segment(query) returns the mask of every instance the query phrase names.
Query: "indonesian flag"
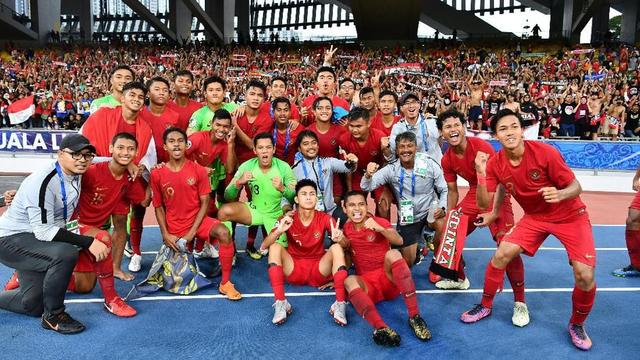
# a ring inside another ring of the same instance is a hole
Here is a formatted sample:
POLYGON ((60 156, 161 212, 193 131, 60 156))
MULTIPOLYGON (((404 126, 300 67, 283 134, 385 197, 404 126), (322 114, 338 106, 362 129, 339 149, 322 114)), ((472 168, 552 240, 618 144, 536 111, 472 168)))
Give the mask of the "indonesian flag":
POLYGON ((24 122, 28 119, 33 115, 35 111, 34 96, 32 95, 19 100, 11 104, 7 109, 10 120, 11 125, 19 124, 24 122))

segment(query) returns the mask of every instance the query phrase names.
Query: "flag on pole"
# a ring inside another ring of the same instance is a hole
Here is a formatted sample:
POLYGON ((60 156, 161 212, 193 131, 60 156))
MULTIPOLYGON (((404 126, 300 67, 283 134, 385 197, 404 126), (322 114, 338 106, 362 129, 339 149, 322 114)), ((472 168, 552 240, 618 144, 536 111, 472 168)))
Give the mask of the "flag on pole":
POLYGON ((7 109, 10 120, 11 125, 21 124, 31 117, 35 111, 34 96, 32 95, 16 101, 10 105, 7 109))

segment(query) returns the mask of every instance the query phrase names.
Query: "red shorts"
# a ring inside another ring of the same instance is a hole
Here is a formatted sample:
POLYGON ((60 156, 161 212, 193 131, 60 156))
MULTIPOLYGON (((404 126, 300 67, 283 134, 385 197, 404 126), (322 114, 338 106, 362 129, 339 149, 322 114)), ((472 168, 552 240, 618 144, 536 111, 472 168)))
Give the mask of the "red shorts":
POLYGON ((553 235, 557 237, 566 249, 570 261, 577 261, 595 268, 596 256, 592 228, 587 212, 585 211, 563 223, 554 223, 539 221, 532 218, 526 214, 504 237, 503 241, 516 244, 523 248, 525 254, 532 257, 548 236, 553 235))
POLYGON ((367 293, 371 300, 375 303, 385 300, 391 300, 396 298, 400 293, 396 286, 389 280, 383 268, 381 269, 364 273, 364 274, 359 275, 365 284, 367 293))
POLYGON ((629 208, 633 209, 640 210, 640 192, 637 192, 629 208))
MULTIPOLYGON (((79 253, 74 272, 94 272, 94 268, 93 263, 95 262, 95 258, 91 254, 88 249, 84 249, 79 251, 79 253)), ((96 227, 88 226, 80 224, 79 229, 81 235, 85 235, 88 231, 96 227)), ((104 237, 110 238, 110 233, 104 230, 99 230, 97 234, 93 237, 103 238, 104 237)))
POLYGON ((332 280, 332 275, 330 274, 326 276, 320 272, 319 267, 320 259, 293 258, 294 267, 292 273, 285 278, 287 282, 294 285, 306 285, 316 287, 324 285, 332 280))
MULTIPOLYGON (((494 240, 499 244, 502 240, 504 236, 515 224, 512 207, 502 205, 500 208, 499 216, 493 223, 488 226, 494 240)), ((476 228, 475 221, 477 217, 481 213, 477 207, 475 197, 469 199, 467 195, 458 206, 462 206, 463 212, 468 218, 467 236, 473 232, 476 228)))
MULTIPOLYGON (((210 237, 211 229, 221 224, 219 220, 212 218, 208 216, 205 216, 202 221, 196 232, 195 238, 204 241, 208 241, 210 237)), ((181 237, 185 235, 189 231, 187 230, 181 233, 175 233, 176 236, 181 237)))
POLYGON ((146 196, 146 189, 148 185, 142 178, 137 178, 133 183, 129 182, 126 192, 122 198, 117 204, 112 214, 119 215, 125 215, 129 214, 130 209, 130 205, 134 205, 138 204, 144 200, 146 196))

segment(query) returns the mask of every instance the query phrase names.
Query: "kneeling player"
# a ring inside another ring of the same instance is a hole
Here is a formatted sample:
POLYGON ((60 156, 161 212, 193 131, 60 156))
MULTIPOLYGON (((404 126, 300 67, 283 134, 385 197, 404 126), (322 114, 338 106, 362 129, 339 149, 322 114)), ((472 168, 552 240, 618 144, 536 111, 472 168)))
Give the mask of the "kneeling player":
POLYGON ((348 240, 357 275, 351 275, 346 279, 344 284, 349 295, 349 299, 358 313, 374 327, 373 339, 378 345, 396 346, 400 345, 400 336, 382 320, 375 306, 377 302, 394 299, 401 293, 409 313, 409 324, 417 338, 424 341, 431 339, 431 333, 425 321, 420 317, 415 287, 409 267, 398 250, 390 249, 390 245, 400 245, 404 242, 398 233, 387 220, 368 214, 365 194, 359 191, 350 191, 345 198, 344 209, 349 219, 344 228, 344 235, 348 240))
POLYGON ((222 277, 218 291, 231 300, 240 300, 242 297, 230 280, 234 250, 234 245, 228 229, 218 220, 206 216, 209 204, 210 184, 206 169, 185 157, 187 136, 183 129, 176 128, 170 128, 164 131, 163 138, 164 148, 169 154, 169 163, 151 172, 151 184, 153 192, 153 204, 164 243, 175 251, 179 251, 176 241, 181 238, 186 240, 191 248, 194 238, 212 242, 217 239, 219 243, 219 259, 222 270, 222 277))
POLYGON ((337 323, 343 326, 347 324, 346 313, 346 296, 344 288, 344 281, 347 276, 343 247, 345 243, 339 226, 329 214, 315 210, 318 201, 316 184, 312 180, 304 179, 298 182, 295 189, 296 194, 294 199, 298 209, 291 214, 286 215, 278 221, 277 225, 262 243, 261 250, 269 249, 269 276, 274 292, 275 300, 274 307, 275 311, 272 323, 281 324, 286 321, 287 315, 292 312, 292 307, 286 299, 284 289, 284 280, 295 285, 307 285, 317 287, 321 286, 333 280, 336 293, 336 300, 330 308, 330 312, 337 323), (330 232, 333 243, 327 252, 324 251, 323 241, 325 236, 325 232, 330 232), (286 234, 286 240, 282 234, 286 234))

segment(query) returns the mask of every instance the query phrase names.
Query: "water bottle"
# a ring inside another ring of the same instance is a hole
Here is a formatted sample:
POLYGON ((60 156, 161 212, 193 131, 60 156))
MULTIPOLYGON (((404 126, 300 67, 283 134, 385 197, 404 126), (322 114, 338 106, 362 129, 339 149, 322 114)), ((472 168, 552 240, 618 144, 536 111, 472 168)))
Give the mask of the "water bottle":
POLYGON ((437 211, 438 207, 438 202, 437 200, 433 200, 431 204, 431 206, 428 212, 427 218, 427 222, 429 223, 433 223, 435 220, 435 212, 437 211))

